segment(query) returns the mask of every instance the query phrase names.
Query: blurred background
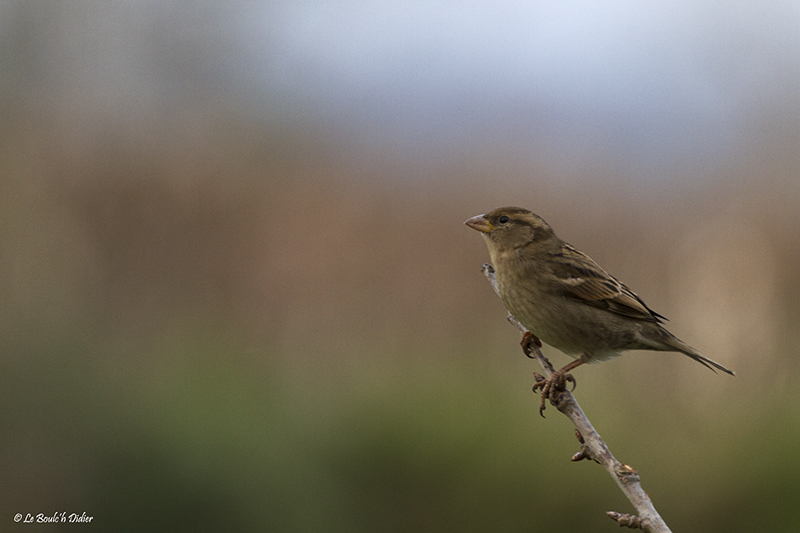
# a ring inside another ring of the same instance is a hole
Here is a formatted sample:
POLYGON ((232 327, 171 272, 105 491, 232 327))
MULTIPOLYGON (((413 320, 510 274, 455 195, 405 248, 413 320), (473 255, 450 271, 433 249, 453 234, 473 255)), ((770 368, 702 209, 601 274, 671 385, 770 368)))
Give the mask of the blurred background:
MULTIPOLYGON (((435 2, 369 0, 62 2, 2 0, 0 13, 0 528, 58 531, 66 526, 14 524, 13 514, 87 513, 96 531, 618 531, 604 511, 633 512, 608 475, 597 464, 568 462, 578 448, 569 422, 551 407, 541 420, 531 388, 536 365, 521 354, 519 336, 479 269, 488 257, 483 241, 461 222, 503 204, 529 207, 670 319, 670 330, 738 375, 716 375, 680 354, 637 353, 578 370, 577 398, 618 459, 639 469, 644 487, 673 531, 799 531, 800 527, 800 386, 800 4, 791 1, 677 2, 435 2)), ((569 359, 549 349, 557 367, 569 359)))

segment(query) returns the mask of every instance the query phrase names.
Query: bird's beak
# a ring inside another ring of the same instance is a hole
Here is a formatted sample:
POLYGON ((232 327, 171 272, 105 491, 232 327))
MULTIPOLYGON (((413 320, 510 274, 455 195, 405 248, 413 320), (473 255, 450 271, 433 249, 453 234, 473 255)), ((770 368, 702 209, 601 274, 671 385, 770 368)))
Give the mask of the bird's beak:
POLYGON ((474 229, 480 232, 485 233, 489 233, 494 227, 485 216, 486 215, 481 214, 473 217, 465 221, 465 224, 474 229))

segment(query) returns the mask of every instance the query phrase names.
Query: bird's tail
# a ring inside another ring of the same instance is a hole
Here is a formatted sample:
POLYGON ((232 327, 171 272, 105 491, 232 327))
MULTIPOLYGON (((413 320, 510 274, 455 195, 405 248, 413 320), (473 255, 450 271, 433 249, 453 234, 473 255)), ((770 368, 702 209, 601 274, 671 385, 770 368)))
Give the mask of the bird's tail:
POLYGON ((667 345, 669 350, 678 351, 697 361, 713 371, 719 370, 730 375, 735 375, 734 371, 728 369, 722 365, 704 356, 698 351, 682 341, 663 328, 659 328, 663 334, 662 342, 667 345))

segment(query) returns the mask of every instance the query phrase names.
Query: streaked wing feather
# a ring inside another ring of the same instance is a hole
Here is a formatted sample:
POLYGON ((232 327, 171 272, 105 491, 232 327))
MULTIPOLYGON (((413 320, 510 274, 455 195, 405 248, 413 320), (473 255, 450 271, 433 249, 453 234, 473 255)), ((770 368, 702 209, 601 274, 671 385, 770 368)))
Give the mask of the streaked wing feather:
POLYGON ((600 309, 604 309, 617 314, 641 320, 658 323, 665 318, 647 307, 645 303, 632 291, 628 287, 606 272, 590 258, 565 242, 560 251, 553 256, 553 272, 562 282, 563 291, 566 296, 575 300, 600 309))

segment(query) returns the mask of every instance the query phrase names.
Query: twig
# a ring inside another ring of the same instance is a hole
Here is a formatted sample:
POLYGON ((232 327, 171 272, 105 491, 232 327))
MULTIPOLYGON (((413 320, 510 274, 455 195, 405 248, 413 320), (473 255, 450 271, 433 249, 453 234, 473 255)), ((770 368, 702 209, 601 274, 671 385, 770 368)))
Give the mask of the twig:
MULTIPOLYGON (((570 391, 564 390, 551 399, 551 404, 568 417, 576 427, 576 434, 582 449, 572 457, 573 462, 585 459, 590 459, 602 465, 612 477, 636 510, 638 516, 622 514, 610 511, 606 514, 621 525, 634 529, 641 529, 648 533, 672 533, 655 508, 646 492, 642 489, 639 476, 635 469, 618 461, 589 421, 570 391)), ((532 355, 539 363, 548 377, 553 373, 554 369, 535 344, 531 342, 528 347, 532 355)), ((482 270, 495 291, 500 296, 493 268, 489 263, 483 265, 482 270)), ((524 334, 528 330, 510 313, 507 319, 524 334)))

